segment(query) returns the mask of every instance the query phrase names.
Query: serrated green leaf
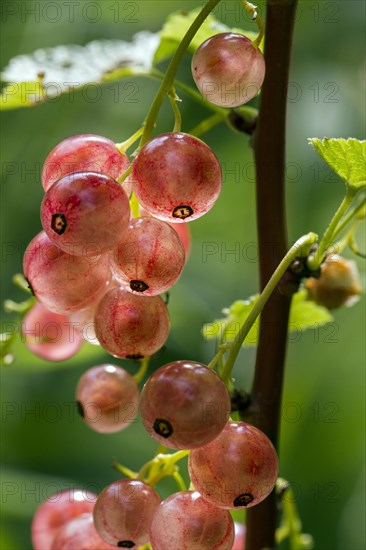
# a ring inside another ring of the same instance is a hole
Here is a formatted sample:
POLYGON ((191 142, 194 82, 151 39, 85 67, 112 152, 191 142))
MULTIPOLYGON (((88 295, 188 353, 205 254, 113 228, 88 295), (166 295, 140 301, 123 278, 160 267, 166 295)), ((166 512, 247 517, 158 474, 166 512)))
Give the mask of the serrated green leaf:
MULTIPOLYGON (((254 305, 258 299, 259 295, 255 295, 245 301, 241 300, 235 301, 230 307, 223 310, 225 317, 217 320, 211 323, 206 323, 203 328, 203 335, 207 340, 216 339, 222 343, 234 340, 240 328, 246 319, 254 305)), ((289 322, 289 332, 297 332, 313 328, 317 328, 332 321, 333 317, 327 309, 318 305, 314 302, 307 299, 307 293, 304 289, 294 295, 291 306, 289 322)), ((244 343, 245 346, 257 345, 259 333, 259 329, 260 317, 258 317, 248 333, 244 343)))
POLYGON ((2 91, 0 98, 0 110, 8 110, 21 107, 31 107, 36 105, 43 101, 43 88, 39 81, 35 81, 33 82, 25 82, 17 83, 17 82, 7 85, 2 91))
POLYGON ((148 75, 152 69, 154 53, 160 41, 158 33, 140 32, 135 35, 131 42, 120 40, 106 40, 94 41, 84 46, 68 45, 38 50, 29 55, 21 55, 12 59, 2 73, 1 77, 3 81, 10 83, 3 89, 0 99, 0 110, 34 106, 75 90, 88 86, 133 75, 148 75))
MULTIPOLYGON (((154 55, 154 64, 160 63, 169 57, 175 52, 177 45, 182 39, 186 32, 197 16, 200 10, 195 9, 187 13, 181 12, 174 13, 169 16, 160 33, 161 41, 154 55)), ((236 28, 231 28, 219 21, 211 14, 207 18, 194 37, 189 46, 188 51, 192 53, 200 46, 200 44, 212 36, 222 32, 233 32, 245 35, 252 40, 256 37, 258 33, 236 28)), ((263 40, 261 45, 263 48, 263 40)))
POLYGON ((356 190, 366 187, 366 141, 353 138, 344 139, 340 138, 335 138, 331 139, 325 138, 321 140, 317 138, 312 138, 308 140, 318 153, 341 178, 345 181, 347 186, 356 190))

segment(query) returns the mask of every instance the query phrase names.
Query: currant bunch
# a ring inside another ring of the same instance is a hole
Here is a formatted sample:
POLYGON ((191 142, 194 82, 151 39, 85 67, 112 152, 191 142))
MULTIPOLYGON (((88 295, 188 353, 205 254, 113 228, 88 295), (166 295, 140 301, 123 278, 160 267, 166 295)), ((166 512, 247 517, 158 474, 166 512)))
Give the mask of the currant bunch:
MULTIPOLYGON (((42 357, 61 360, 75 353, 83 340, 102 347, 115 358, 141 360, 141 371, 147 366, 146 360, 164 345, 169 334, 170 322, 167 305, 161 296, 178 281, 190 250, 190 236, 187 223, 204 215, 215 205, 221 191, 222 177, 220 163, 211 149, 199 138, 175 130, 148 140, 137 150, 132 164, 122 147, 101 136, 81 135, 68 138, 55 147, 45 161, 42 178, 45 194, 41 208, 42 230, 30 243, 24 256, 24 273, 38 302, 24 319, 23 330, 28 346, 42 357), (72 324, 76 335, 74 345, 68 345, 63 331, 56 343, 44 328, 50 321, 58 326, 72 324), (39 344, 31 339, 33 332, 37 338, 46 334, 39 344)), ((132 548, 150 543, 155 550, 231 550, 234 544, 245 544, 241 527, 235 527, 229 510, 256 505, 272 491, 278 472, 277 455, 268 437, 248 423, 230 421, 231 401, 226 385, 210 365, 184 359, 163 365, 150 376, 139 395, 139 374, 132 376, 124 368, 108 363, 92 367, 81 376, 76 391, 78 408, 87 425, 101 434, 124 430, 136 417, 138 409, 147 432, 163 446, 178 450, 176 454, 159 454, 138 472, 119 467, 130 479, 117 480, 106 487, 99 496, 67 492, 42 504, 34 517, 32 534, 34 550, 132 548), (154 487, 161 477, 174 476, 182 490, 162 501, 154 487), (189 453, 189 476, 194 487, 184 491, 176 461, 189 453)), ((262 54, 252 42, 242 35, 224 33, 209 39, 196 52, 192 61, 193 76, 204 97, 216 105, 231 107, 243 104, 256 95, 263 81, 265 69, 262 54)))

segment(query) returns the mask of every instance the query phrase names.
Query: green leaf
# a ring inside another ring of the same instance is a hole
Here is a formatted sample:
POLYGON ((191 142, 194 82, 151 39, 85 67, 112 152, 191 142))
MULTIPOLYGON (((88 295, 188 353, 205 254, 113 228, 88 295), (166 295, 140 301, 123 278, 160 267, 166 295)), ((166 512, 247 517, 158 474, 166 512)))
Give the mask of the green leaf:
MULTIPOLYGON (((234 340, 240 328, 246 319, 254 305, 258 299, 259 295, 255 295, 246 300, 235 301, 230 307, 223 310, 225 317, 217 320, 211 323, 206 323, 203 328, 203 335, 207 340, 216 339, 221 343, 234 340)), ((294 295, 291 306, 289 322, 289 332, 297 332, 313 328, 313 330, 332 321, 333 317, 327 309, 307 299, 307 294, 306 290, 301 290, 294 295)), ((258 340, 260 318, 258 317, 248 333, 243 345, 247 346, 256 345, 258 340)))
POLYGON ((340 138, 335 138, 331 139, 325 138, 321 140, 317 138, 312 138, 308 140, 318 153, 341 178, 345 181, 347 186, 356 190, 366 187, 366 141, 353 138, 344 139, 340 138))
MULTIPOLYGON (((154 64, 160 63, 172 55, 175 51, 179 42, 181 41, 186 32, 197 16, 200 10, 196 9, 189 12, 180 12, 174 13, 169 16, 160 33, 161 41, 154 55, 154 64)), ((199 47, 201 43, 212 36, 222 32, 233 32, 245 35, 252 40, 256 37, 258 33, 236 28, 231 28, 218 21, 211 13, 207 18, 194 37, 188 49, 191 54, 199 47)), ((263 40, 261 46, 263 48, 263 40)))
POLYGON ((160 41, 159 33, 139 32, 133 38, 131 42, 120 40, 108 40, 94 41, 84 46, 72 45, 59 46, 52 48, 40 49, 29 55, 21 55, 12 59, 2 73, 1 77, 3 81, 10 83, 2 91, 0 99, 0 110, 34 106, 74 90, 88 86, 133 75, 147 75, 152 70, 154 53, 160 41))

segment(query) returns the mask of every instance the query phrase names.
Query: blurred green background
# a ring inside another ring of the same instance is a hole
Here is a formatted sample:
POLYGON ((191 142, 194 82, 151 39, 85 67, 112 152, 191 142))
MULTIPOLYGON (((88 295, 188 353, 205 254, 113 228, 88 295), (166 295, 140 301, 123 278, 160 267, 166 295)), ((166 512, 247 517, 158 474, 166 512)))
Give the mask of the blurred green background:
MULTIPOLYGON (((365 451, 364 298, 355 307, 335 312, 334 324, 290 338, 281 430, 281 475, 292 482, 305 531, 314 535, 317 550, 361 550, 365 548, 364 467, 365 451)), ((33 513, 42 500, 58 490, 75 485, 97 491, 119 476, 110 466, 113 456, 128 467, 139 468, 157 449, 138 422, 121 434, 105 436, 92 432, 75 413, 73 402, 77 380, 86 368, 111 359, 100 350, 86 345, 76 357, 62 364, 49 364, 35 357, 18 342, 14 365, 2 367, 1 476, 1 550, 30 550, 30 526, 33 513)), ((321 233, 344 193, 343 182, 331 176, 306 142, 308 137, 364 137, 363 41, 366 6, 361 1, 313 1, 299 2, 288 105, 288 205, 290 242, 309 230, 321 233)), ((173 359, 187 358, 208 361, 214 351, 212 343, 204 343, 200 331, 203 323, 220 316, 221 309, 236 299, 248 297, 258 290, 254 195, 253 159, 247 138, 221 126, 203 136, 223 163, 224 185, 220 201, 206 217, 192 223, 192 253, 181 280, 171 292, 170 312, 173 325, 166 349, 158 353, 153 363, 156 367, 173 359), (207 256, 207 242, 215 252, 207 256)), ((96 133, 122 142, 141 125, 158 84, 142 78, 129 78, 117 84, 111 83, 102 88, 99 101, 91 101, 80 92, 34 108, 6 112, 1 114, 2 166, 2 273, 1 282, 2 298, 23 299, 24 295, 11 284, 12 274, 21 271, 23 250, 40 229, 39 208, 43 193, 39 177, 42 164, 49 151, 62 139, 78 133, 96 133), (132 103, 128 100, 129 82, 137 92, 132 103)), ((6 1, 2 2, 1 68, 15 55, 59 44, 83 44, 98 38, 129 38, 140 29, 158 30, 169 13, 177 9, 189 10, 201 4, 194 0, 168 0, 48 2, 44 1, 6 1), (73 7, 73 17, 70 21, 70 3, 73 7)), ((215 14, 226 24, 254 30, 254 26, 242 12, 238 1, 222 1, 215 14)), ((235 370, 238 385, 249 390, 255 356, 253 349, 243 350, 235 370)), ((208 113, 182 94, 183 130, 188 131, 208 113)), ((172 129, 172 115, 167 107, 159 119, 158 132, 172 129)), ((188 56, 179 73, 180 79, 191 81, 188 56)), ((170 482, 160 487, 162 496, 176 488, 170 482)), ((115 360, 133 373, 134 364, 115 360)), ((3 323, 13 322, 13 316, 2 314, 3 323)), ((360 246, 363 251, 366 243, 360 236, 360 246)))

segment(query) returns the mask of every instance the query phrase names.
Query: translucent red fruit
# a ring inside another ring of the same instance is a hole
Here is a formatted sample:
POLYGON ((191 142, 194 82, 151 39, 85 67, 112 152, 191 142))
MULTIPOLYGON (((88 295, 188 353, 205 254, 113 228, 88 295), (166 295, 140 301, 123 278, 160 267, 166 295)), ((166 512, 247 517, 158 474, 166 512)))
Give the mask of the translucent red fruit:
POLYGON ((184 247, 177 233, 166 222, 150 217, 145 217, 132 220, 127 230, 113 252, 111 265, 114 276, 123 287, 134 292, 152 296, 160 294, 172 287, 178 279, 183 269, 185 261, 184 247))
POLYGON ((103 433, 111 433, 123 430, 133 421, 136 416, 138 408, 139 392, 137 384, 133 377, 124 369, 113 365, 108 364, 96 366, 87 370, 81 377, 78 384, 76 392, 76 397, 80 411, 85 421, 93 430, 103 433))
POLYGON ((196 491, 184 491, 170 496, 161 503, 154 516, 150 530, 150 541, 154 550, 231 550, 234 539, 234 523, 229 512, 213 505, 207 501, 196 491))
POLYGON ((95 526, 100 536, 108 543, 115 546, 125 548, 136 548, 141 545, 146 544, 149 540, 149 530, 152 519, 160 503, 160 497, 152 487, 141 481, 137 480, 124 479, 115 482, 106 487, 99 496, 94 509, 94 520, 95 526))
POLYGON ((91 513, 97 498, 96 494, 83 490, 72 489, 57 493, 50 497, 39 506, 33 518, 31 532, 32 544, 34 550, 51 550, 54 539, 59 529, 67 522, 85 513, 91 513))
POLYGON ((95 323, 96 335, 103 348, 115 357, 135 359, 152 355, 162 347, 168 337, 169 329, 169 316, 166 306, 159 296, 143 296, 132 294, 119 286, 107 292, 98 305, 95 316, 95 323))
POLYGON ((89 134, 83 134, 70 137, 61 142, 50 152, 45 161, 42 172, 42 183, 46 192, 51 186, 51 185, 64 176, 68 174, 72 174, 76 172, 94 172, 100 174, 104 174, 116 180, 129 166, 129 159, 125 153, 120 153, 113 142, 109 139, 101 136, 89 134))
POLYGON ((223 430, 229 417, 231 407, 230 398, 225 385, 216 373, 209 369, 203 364, 190 361, 176 361, 159 368, 147 381, 142 391, 140 403, 140 412, 145 427, 151 436, 162 444, 175 449, 194 449, 210 442, 223 430))
POLYGON ((217 506, 228 509, 236 509, 254 506, 266 498, 274 487, 278 474, 278 460, 276 452, 272 444, 265 434, 255 427, 243 422, 228 422, 226 426, 216 439, 204 446, 192 451, 189 458, 189 472, 193 484, 203 497, 217 506))
POLYGON ((146 210, 156 217, 166 221, 175 222, 191 221, 203 215, 211 209, 218 198, 221 188, 221 170, 219 162, 212 150, 203 142, 197 138, 184 133, 167 133, 159 136, 147 143, 141 150, 133 165, 133 189, 139 201, 146 210))
POLYGON ((257 95, 263 83, 265 72, 265 62, 262 54, 246 36, 234 33, 220 33, 206 40, 195 52, 192 59, 192 74, 198 88, 206 100, 219 106, 231 108, 244 104, 257 95))
POLYGON ((62 361, 74 356, 81 346, 83 341, 80 335, 67 316, 57 314, 48 310, 40 303, 36 303, 29 312, 25 315, 22 325, 22 335, 26 345, 34 354, 48 361, 62 361))
POLYGON ((55 182, 46 193, 41 206, 41 220, 43 227, 47 234, 61 249, 70 254, 81 256, 87 253, 100 253, 113 248, 126 230, 130 219, 130 209, 127 195, 120 185, 114 180, 107 176, 95 173, 87 172, 67 175, 55 182))
POLYGON ((49 310, 61 314, 68 314, 73 311, 86 307, 93 302, 96 297, 106 287, 111 276, 108 257, 103 255, 86 257, 68 255, 49 239, 46 233, 42 230, 29 244, 23 257, 23 267, 24 273, 37 299, 49 310))
POLYGON ((233 550, 245 550, 246 530, 246 526, 240 523, 236 522, 234 523, 235 531, 235 536, 234 543, 232 549, 233 550))
POLYGON ((103 541, 94 527, 93 516, 90 512, 86 514, 83 514, 69 521, 62 526, 56 535, 52 545, 51 550, 112 550, 116 548, 103 541))
MULTIPOLYGON (((191 245, 191 235, 190 228, 188 223, 175 223, 167 222, 177 233, 183 245, 185 254, 185 261, 187 261, 190 253, 191 245)), ((147 217, 151 216, 144 208, 140 208, 141 217, 147 217)))
POLYGON ((356 263, 345 259, 338 255, 332 255, 325 260, 321 267, 321 274, 319 279, 313 278, 308 278, 305 284, 310 299, 323 306, 329 309, 333 309, 344 306, 351 306, 359 300, 361 292, 361 286, 356 263))

